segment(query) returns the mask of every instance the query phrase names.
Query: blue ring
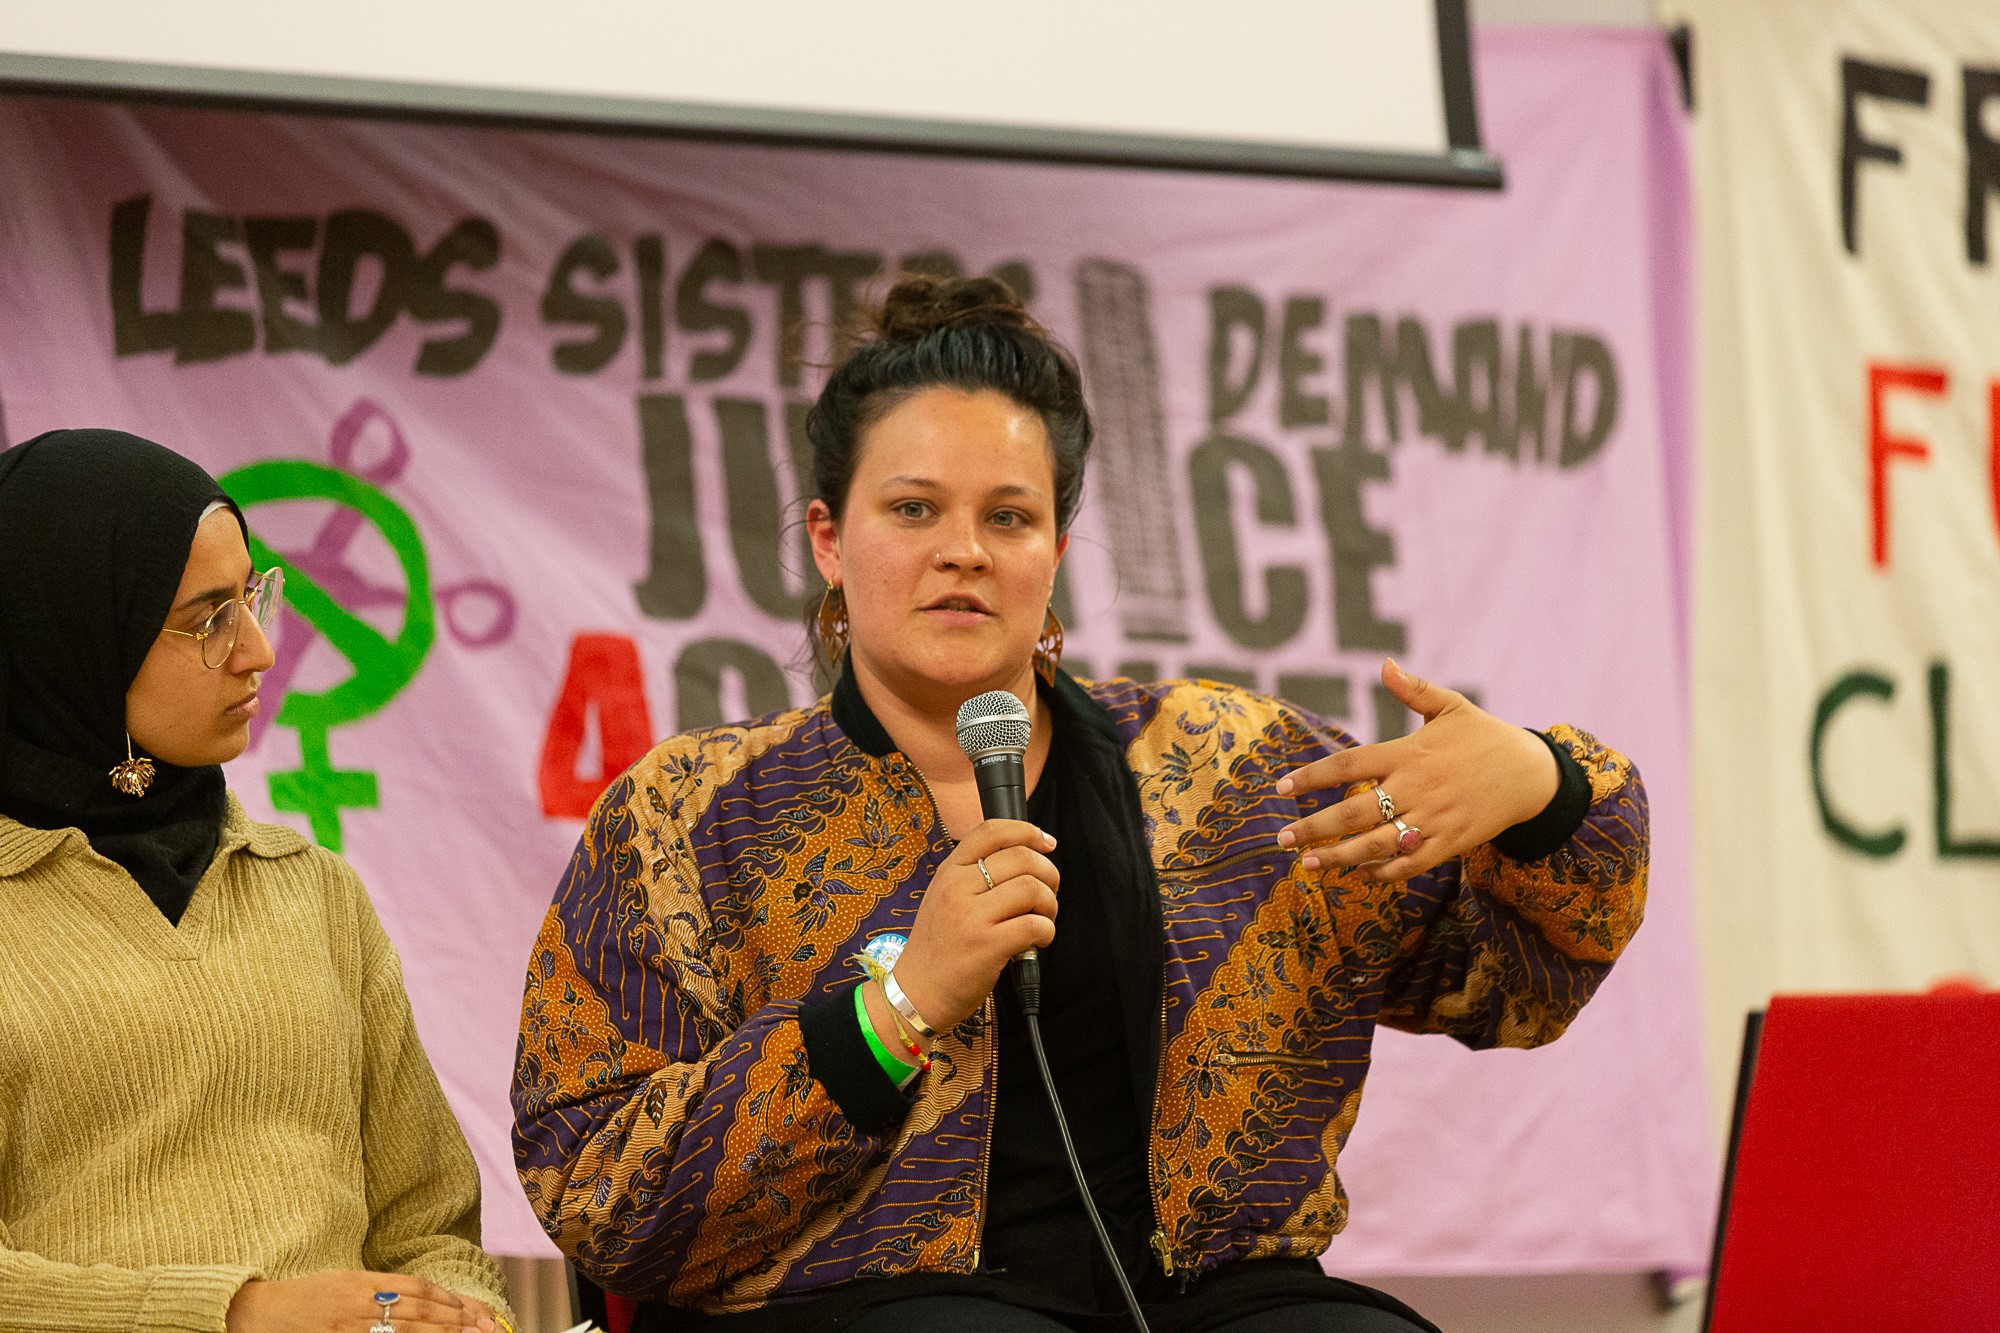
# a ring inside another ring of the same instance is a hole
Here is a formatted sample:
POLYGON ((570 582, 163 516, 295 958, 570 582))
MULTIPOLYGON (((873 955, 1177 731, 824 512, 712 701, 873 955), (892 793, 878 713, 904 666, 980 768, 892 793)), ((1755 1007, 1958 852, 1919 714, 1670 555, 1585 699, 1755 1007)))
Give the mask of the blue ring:
POLYGON ((400 1301, 400 1294, 392 1291, 377 1291, 373 1297, 374 1301, 384 1307, 385 1313, 388 1307, 400 1301))

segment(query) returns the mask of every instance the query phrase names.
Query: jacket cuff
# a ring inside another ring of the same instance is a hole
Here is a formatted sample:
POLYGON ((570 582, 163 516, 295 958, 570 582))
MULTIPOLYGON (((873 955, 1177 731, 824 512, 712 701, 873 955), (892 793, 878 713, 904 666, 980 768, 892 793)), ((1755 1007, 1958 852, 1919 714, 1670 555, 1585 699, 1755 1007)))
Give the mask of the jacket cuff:
POLYGON ((861 1131, 880 1137, 904 1120, 913 1100, 885 1074, 869 1048, 857 1022, 854 993, 859 981, 838 988, 826 998, 801 1005, 798 1016, 810 1074, 824 1086, 844 1116, 861 1131))
POLYGON ((1556 760, 1559 772, 1558 790, 1539 815, 1505 830, 1493 839, 1493 845, 1505 856, 1519 862, 1540 860, 1563 846, 1581 827, 1591 804, 1591 788, 1588 774, 1567 748, 1546 733, 1537 731, 1535 735, 1548 747, 1556 760))

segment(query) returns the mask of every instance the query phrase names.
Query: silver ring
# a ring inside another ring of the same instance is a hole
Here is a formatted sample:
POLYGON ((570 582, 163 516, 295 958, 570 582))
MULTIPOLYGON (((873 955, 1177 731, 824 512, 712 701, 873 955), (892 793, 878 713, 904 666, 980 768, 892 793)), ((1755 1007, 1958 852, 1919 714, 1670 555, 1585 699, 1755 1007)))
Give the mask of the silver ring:
POLYGON ((400 1294, 392 1291, 376 1291, 372 1297, 381 1309, 380 1317, 370 1328, 369 1333, 394 1333, 394 1326, 391 1317, 391 1307, 401 1299, 400 1294))
POLYGON ((1397 809, 1393 800, 1384 787, 1378 786, 1373 790, 1382 816, 1382 822, 1387 823, 1394 822, 1397 817, 1397 809))
POLYGON ((1392 821, 1398 833, 1397 849, 1401 855, 1413 855, 1422 845, 1423 835, 1417 827, 1408 824, 1398 817, 1392 821))
POLYGON ((991 891, 997 887, 996 883, 984 863, 983 858, 976 858, 975 864, 986 884, 987 890, 991 891))

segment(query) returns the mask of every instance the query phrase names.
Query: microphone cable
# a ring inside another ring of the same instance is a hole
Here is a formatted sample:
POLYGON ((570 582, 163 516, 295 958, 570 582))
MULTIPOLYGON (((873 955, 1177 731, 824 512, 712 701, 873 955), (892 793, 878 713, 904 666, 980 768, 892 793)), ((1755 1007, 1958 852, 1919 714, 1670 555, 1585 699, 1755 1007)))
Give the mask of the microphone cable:
MULTIPOLYGON (((1006 690, 983 692, 962 704, 957 715, 957 740, 973 767, 983 818, 1026 819, 1025 758, 1031 735, 1031 722, 1025 703, 1006 690)), ((1054 1082, 1039 1027, 1041 988, 1038 950, 1031 946, 1013 959, 1007 967, 1025 1023, 1037 1067, 1077 1191, 1138 1333, 1151 1332, 1090 1192, 1054 1082)))
POLYGON ((1071 1174, 1106 1261, 1110 1267, 1137 1333, 1150 1333, 1150 1329, 1092 1197, 1055 1086, 1039 1027, 1040 990, 1039 957, 1022 957, 1009 965, 1039 1076, 1047 1096, 1071 1174))

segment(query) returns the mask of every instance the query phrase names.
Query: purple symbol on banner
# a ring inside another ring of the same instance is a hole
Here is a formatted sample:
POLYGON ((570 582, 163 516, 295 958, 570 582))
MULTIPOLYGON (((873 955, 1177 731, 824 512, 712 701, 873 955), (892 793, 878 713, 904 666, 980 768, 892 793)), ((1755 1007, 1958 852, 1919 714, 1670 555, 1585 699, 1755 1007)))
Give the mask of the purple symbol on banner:
MULTIPOLYGON (((329 515, 306 549, 282 551, 282 556, 351 612, 401 603, 406 594, 399 588, 374 584, 348 563, 347 549, 367 521, 360 511, 342 506, 329 515)), ((366 398, 358 400, 334 425, 328 446, 332 467, 384 489, 404 474, 413 453, 398 423, 384 408, 366 398), (377 421, 387 431, 389 446, 386 456, 364 467, 358 460, 360 438, 368 426, 377 421)), ((486 649, 502 644, 513 635, 519 613, 512 593, 498 582, 475 578, 436 588, 436 598, 447 631, 456 642, 469 649, 486 649)), ((310 625, 294 608, 286 607, 273 666, 265 675, 262 689, 267 698, 283 700, 315 633, 310 625)), ((253 749, 280 710, 271 707, 252 720, 250 744, 253 749)))

